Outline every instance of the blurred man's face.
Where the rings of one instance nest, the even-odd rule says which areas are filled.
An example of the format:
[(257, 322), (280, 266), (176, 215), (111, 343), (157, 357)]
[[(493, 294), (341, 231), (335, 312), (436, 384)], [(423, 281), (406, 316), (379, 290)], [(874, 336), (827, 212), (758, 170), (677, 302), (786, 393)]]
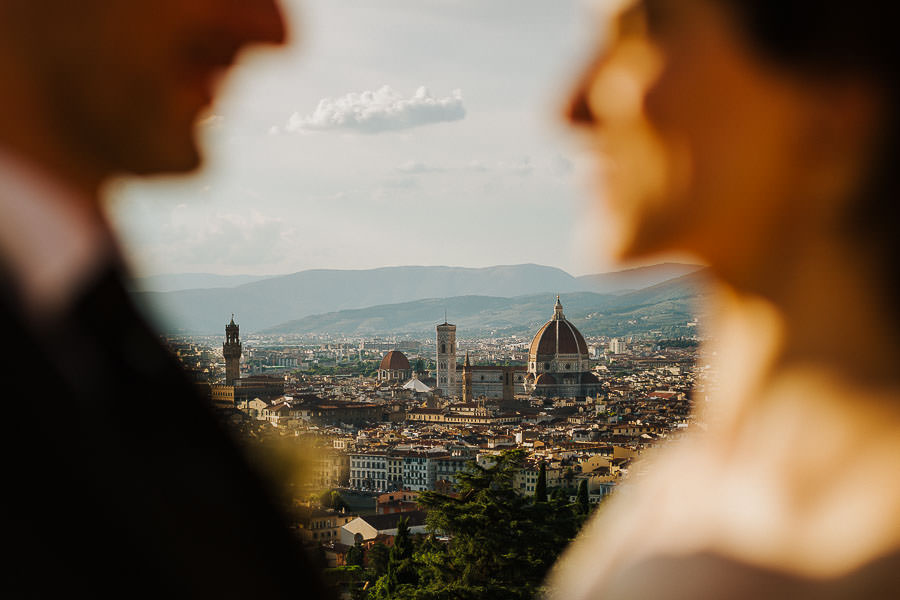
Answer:
[(8, 17), (0, 32), (15, 38), (13, 44), (20, 49), (27, 79), (20, 84), (33, 86), (56, 142), (103, 173), (138, 173), (179, 172), (194, 169), (201, 159), (194, 138), (194, 125), (199, 113), (212, 102), (218, 78), (232, 65), (239, 50), (252, 43), (282, 43), (285, 34), (283, 22), (275, 0), (3, 0)]

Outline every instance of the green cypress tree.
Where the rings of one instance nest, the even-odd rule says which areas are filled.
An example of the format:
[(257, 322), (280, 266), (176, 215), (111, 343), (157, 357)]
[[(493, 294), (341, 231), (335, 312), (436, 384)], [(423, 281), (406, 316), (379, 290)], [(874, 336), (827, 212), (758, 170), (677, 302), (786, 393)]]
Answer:
[(539, 473), (537, 482), (535, 486), (534, 498), (536, 502), (547, 502), (546, 466), (542, 461), (539, 468)]
[(407, 592), (413, 593), (419, 578), (417, 567), (413, 559), (414, 547), (407, 518), (401, 518), (398, 523), (397, 532), (394, 538), (394, 544), (390, 551), (386, 571), (376, 582), (371, 596), (377, 600), (396, 600), (405, 596)]
[(395, 569), (394, 571), (392, 564), (390, 562), (387, 573), (380, 577), (376, 582), (374, 588), (371, 593), (371, 597), (377, 600), (391, 600), (396, 597), (396, 593), (398, 586)]
[(398, 530), (394, 540), (394, 545), (391, 551), (388, 571), (396, 580), (400, 584), (408, 584), (415, 585), (418, 581), (418, 573), (413, 560), (414, 548), (413, 542), (408, 524), (408, 518), (402, 518), (398, 523)]
[(576, 503), (580, 512), (583, 514), (587, 514), (590, 508), (589, 503), (589, 497), (587, 481), (586, 479), (582, 479), (579, 485)]
[[(427, 525), (430, 530), (447, 541), (421, 545), (416, 551), (415, 559), (419, 572), (419, 581), (415, 593), (415, 600), (479, 600), (485, 598), (500, 600), (530, 600), (539, 596), (546, 573), (575, 534), (580, 523), (569, 503), (537, 502), (516, 492), (513, 483), (524, 462), (524, 451), (517, 449), (503, 452), (492, 465), (485, 467), (474, 464), (458, 475), (459, 497), (451, 497), (435, 492), (422, 492), (418, 502), (428, 509)], [(401, 589), (395, 598), (406, 600)]]
[(401, 518), (398, 523), (397, 532), (394, 539), (394, 543), (392, 555), (396, 553), (396, 557), (400, 560), (408, 559), (412, 558), (413, 552), (413, 545), (408, 524), (408, 518)]
[(380, 577), (387, 572), (390, 558), (390, 552), (386, 545), (379, 542), (373, 545), (368, 552), (368, 557), (369, 567), (373, 570), (376, 577)]
[[(368, 590), (370, 600), (532, 600), (543, 595), (546, 575), (563, 550), (575, 535), (585, 518), (567, 498), (539, 502), (515, 491), (514, 481), (525, 460), (525, 451), (518, 449), (503, 452), (495, 462), (485, 467), (471, 463), (466, 471), (459, 474), (459, 494), (452, 496), (430, 491), (421, 493), (418, 502), (428, 510), (427, 525), (432, 535), (414, 544), (406, 523), (399, 525), (387, 569)], [(373, 566), (373, 556), (370, 550), (368, 563)]]
[(358, 540), (351, 549), (347, 552), (345, 560), (347, 565), (354, 565), (363, 566), (365, 553), (360, 542)]

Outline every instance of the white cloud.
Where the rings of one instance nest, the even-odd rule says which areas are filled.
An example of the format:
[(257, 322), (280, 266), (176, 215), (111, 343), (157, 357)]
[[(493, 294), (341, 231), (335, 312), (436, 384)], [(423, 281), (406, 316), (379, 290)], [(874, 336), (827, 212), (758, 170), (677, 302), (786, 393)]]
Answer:
[(171, 213), (169, 221), (161, 229), (157, 250), (163, 259), (185, 265), (254, 265), (277, 261), (289, 246), (296, 233), (282, 218), (269, 216), (254, 210), (242, 212), (218, 212), (204, 216), (199, 215), (196, 207), (180, 204)]
[(418, 187), (419, 185), (415, 178), (409, 177), (401, 177), (399, 178), (390, 178), (386, 179), (382, 182), (382, 186), (389, 189), (412, 189)]
[(549, 166), (551, 172), (558, 177), (569, 175), (573, 170), (574, 166), (572, 161), (559, 154), (557, 154), (550, 159)]
[(509, 161), (503, 161), (497, 164), (499, 169), (519, 176), (528, 176), (533, 172), (534, 168), (530, 159), (528, 156)]
[(422, 173), (441, 172), (445, 170), (445, 169), (427, 165), (420, 161), (410, 160), (403, 163), (396, 168), (396, 170), (403, 173), (416, 174)]
[(461, 120), (467, 115), (460, 90), (454, 90), (449, 97), (434, 98), (425, 87), (419, 87), (409, 99), (386, 85), (375, 91), (353, 92), (337, 99), (327, 98), (321, 100), (313, 113), (306, 116), (295, 113), (289, 119), (285, 129), (290, 132), (324, 130), (351, 130), (363, 133), (376, 133), (402, 130), (430, 124)]
[[(532, 174), (535, 168), (530, 157), (526, 156), (488, 164), (478, 160), (472, 160), (462, 166), (436, 166), (413, 160), (409, 160), (395, 167), (394, 171), (409, 175), (414, 175), (430, 173), (486, 173), (491, 172), (501, 174), (510, 174), (520, 176), (527, 176)], [(560, 166), (554, 161), (551, 167), (555, 169), (571, 168), (570, 164)], [(566, 160), (559, 156), (559, 160)]]

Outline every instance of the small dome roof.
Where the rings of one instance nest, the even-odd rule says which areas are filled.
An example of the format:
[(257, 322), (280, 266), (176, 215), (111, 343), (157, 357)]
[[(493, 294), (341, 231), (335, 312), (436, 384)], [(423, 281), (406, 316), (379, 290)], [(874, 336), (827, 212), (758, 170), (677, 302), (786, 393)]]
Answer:
[(543, 373), (538, 376), (534, 384), (538, 386), (545, 385), (556, 385), (556, 379), (551, 375), (547, 373)]
[(530, 360), (541, 360), (537, 357), (553, 357), (558, 354), (573, 354), (588, 355), (588, 350), (586, 342), (579, 330), (565, 318), (558, 296), (553, 316), (537, 333), (533, 339), (529, 352)]
[(411, 368), (410, 364), (406, 356), (400, 351), (393, 350), (387, 353), (384, 357), (379, 368), (381, 370), (410, 370)]

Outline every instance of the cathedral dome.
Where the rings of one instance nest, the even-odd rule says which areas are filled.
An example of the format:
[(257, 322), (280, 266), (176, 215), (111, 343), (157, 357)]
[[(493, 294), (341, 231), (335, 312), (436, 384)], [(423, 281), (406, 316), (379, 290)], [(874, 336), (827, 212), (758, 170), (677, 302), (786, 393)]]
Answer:
[(586, 357), (589, 352), (584, 338), (577, 328), (565, 318), (558, 296), (553, 316), (536, 334), (531, 344), (529, 355), (531, 361), (541, 360), (545, 358), (550, 358), (560, 354), (571, 355), (582, 355)]
[(557, 383), (556, 378), (551, 375), (547, 373), (543, 373), (536, 378), (535, 385), (539, 386), (548, 385), (556, 385)]
[(394, 350), (387, 353), (384, 357), (380, 365), (379, 369), (389, 371), (406, 371), (412, 369), (407, 358), (402, 352)]

